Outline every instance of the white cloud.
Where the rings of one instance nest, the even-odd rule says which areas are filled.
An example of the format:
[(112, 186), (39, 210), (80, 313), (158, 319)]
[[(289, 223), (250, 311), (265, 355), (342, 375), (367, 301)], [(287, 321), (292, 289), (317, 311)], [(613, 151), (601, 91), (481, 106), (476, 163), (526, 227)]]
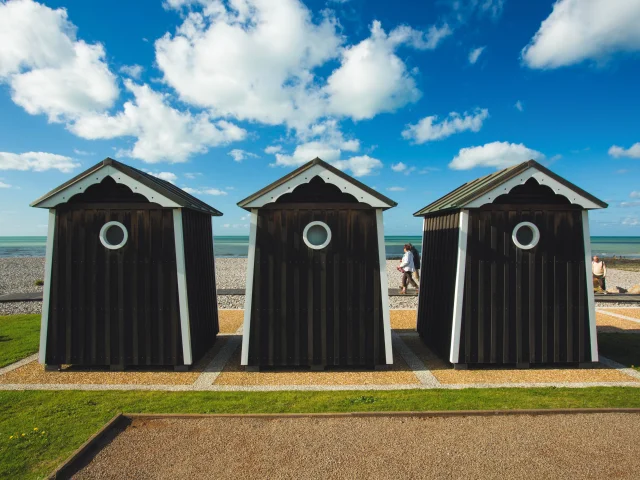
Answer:
[(459, 22), (466, 22), (474, 15), (478, 17), (488, 16), (495, 20), (496, 20), (501, 16), (503, 9), (505, 0), (448, 0), (448, 2)]
[(342, 54), (340, 67), (333, 71), (324, 90), (329, 96), (329, 111), (334, 114), (350, 117), (357, 120), (371, 118), (382, 112), (391, 112), (409, 103), (417, 101), (421, 95), (412, 74), (402, 60), (397, 56), (396, 51), (400, 46), (405, 45), (420, 49), (434, 49), (440, 41), (452, 32), (447, 25), (439, 29), (434, 27), (426, 34), (404, 26), (394, 29), (387, 35), (378, 21), (373, 22), (370, 36), (356, 45), (345, 48)]
[(54, 169), (66, 173), (68, 173), (81, 165), (73, 159), (65, 156), (42, 152), (28, 152), (19, 154), (4, 152), (0, 152), (0, 170), (36, 171), (37, 172), (45, 171)]
[(227, 190), (235, 190), (235, 187), (231, 186), (229, 186), (224, 188)]
[(133, 64), (135, 65), (126, 65), (122, 66), (119, 70), (120, 72), (137, 80), (139, 80), (144, 69), (141, 65)]
[(269, 146), (264, 149), (264, 152), (268, 154), (274, 154), (282, 151), (282, 146), (280, 145), (275, 145), (273, 146)]
[(629, 207), (636, 207), (640, 206), (640, 201), (630, 201), (628, 202), (622, 202), (620, 203), (620, 207), (628, 208)]
[(246, 134), (245, 130), (225, 120), (213, 121), (208, 113), (193, 114), (179, 111), (168, 104), (167, 96), (154, 91), (146, 85), (139, 85), (129, 80), (125, 80), (125, 86), (133, 95), (134, 99), (125, 103), (122, 111), (114, 115), (103, 114), (85, 115), (68, 128), (75, 134), (88, 139), (106, 139), (127, 136), (135, 136), (136, 140), (132, 148), (118, 154), (152, 163), (166, 161), (172, 163), (186, 162), (189, 156), (198, 153), (205, 153), (209, 148), (245, 139)]
[(202, 176), (202, 173), (198, 172), (187, 172), (189, 173), (185, 173), (184, 176), (189, 179), (194, 179), (198, 177), (198, 176)]
[(640, 158), (640, 142), (633, 144), (630, 148), (626, 149), (622, 147), (614, 145), (608, 151), (609, 155), (615, 158), (625, 157), (632, 158)]
[(473, 49), (470, 51), (468, 59), (470, 64), (475, 64), (486, 47), (482, 46), (483, 47), (478, 47)]
[(0, 180), (0, 189), (2, 188), (7, 189), (12, 187), (12, 185), (6, 183)]
[(461, 149), (449, 165), (450, 169), (463, 170), (479, 167), (494, 167), (498, 169), (518, 164), (531, 159), (538, 160), (544, 159), (545, 155), (535, 150), (528, 148), (522, 144), (517, 144), (505, 142), (493, 142), (480, 146), (465, 148)]
[(174, 184), (177, 180), (178, 176), (173, 173), (169, 172), (157, 172), (147, 171), (147, 173), (156, 177)]
[(226, 191), (215, 188), (211, 188), (207, 187), (197, 188), (183, 187), (182, 190), (190, 194), (195, 195), (206, 195), (221, 196), (229, 194)]
[(391, 169), (396, 172), (401, 172), (407, 169), (407, 165), (402, 162), (400, 162), (396, 164), (392, 164)]
[(522, 102), (519, 100), (515, 103), (514, 107), (521, 112), (525, 109), (524, 108)]
[(405, 187), (394, 186), (392, 187), (387, 188), (388, 191), (397, 192), (407, 191)]
[(356, 177), (360, 177), (370, 175), (376, 171), (383, 167), (383, 163), (378, 159), (370, 157), (366, 154), (361, 156), (352, 157), (347, 160), (340, 160), (332, 162), (333, 166), (341, 170), (349, 170)]
[(629, 226), (640, 226), (640, 218), (638, 217), (628, 217), (624, 219), (623, 218), (622, 225)]
[(94, 153), (77, 149), (73, 149), (73, 152), (77, 155), (86, 156), (90, 155), (94, 155)]
[[(381, 112), (391, 111), (419, 98), (420, 94), (413, 78), (413, 74), (395, 52), (402, 46), (423, 50), (433, 49), (452, 32), (447, 24), (419, 31), (407, 26), (396, 27), (387, 35), (377, 20), (373, 22), (370, 36), (356, 45), (346, 45), (338, 21), (331, 10), (325, 10), (316, 18), (300, 0), (238, 0), (224, 3), (219, 0), (170, 0), (164, 5), (181, 10), (186, 17), (173, 34), (167, 33), (155, 43), (157, 64), (163, 73), (164, 81), (175, 89), (183, 101), (199, 107), (210, 109), (214, 115), (256, 121), (271, 125), (285, 125), (296, 130), (303, 129), (320, 119), (332, 116), (360, 119), (370, 118)], [(317, 72), (337, 59), (339, 64), (327, 79)]]
[(247, 158), (259, 158), (259, 156), (253, 153), (249, 152), (239, 149), (234, 149), (229, 152), (228, 153), (229, 156), (233, 157), (234, 161), (239, 162), (240, 162)]
[(471, 115), (466, 112), (462, 115), (452, 111), (442, 122), (437, 123), (438, 116), (429, 116), (424, 118), (414, 125), (407, 125), (407, 127), (402, 133), (403, 138), (414, 141), (416, 143), (421, 144), (430, 141), (439, 140), (460, 132), (468, 130), (478, 132), (481, 128), (484, 122), (489, 116), (487, 109), (476, 109)]
[(629, 196), (632, 198), (640, 198), (640, 191), (632, 191)]
[(77, 39), (75, 26), (68, 20), (66, 10), (61, 8), (54, 10), (30, 0), (16, 0), (0, 3), (0, 82), (7, 82), (11, 89), (12, 100), (31, 114), (46, 114), (51, 122), (60, 122), (68, 118), (74, 118), (87, 112), (101, 111), (112, 106), (119, 93), (115, 77), (105, 62), (105, 51), (101, 44), (89, 44)]
[(640, 3), (636, 0), (559, 0), (554, 4), (552, 13), (542, 23), (538, 31), (527, 46), (522, 51), (523, 62), (530, 68), (556, 68), (580, 63), (586, 60), (604, 61), (617, 52), (640, 51)]

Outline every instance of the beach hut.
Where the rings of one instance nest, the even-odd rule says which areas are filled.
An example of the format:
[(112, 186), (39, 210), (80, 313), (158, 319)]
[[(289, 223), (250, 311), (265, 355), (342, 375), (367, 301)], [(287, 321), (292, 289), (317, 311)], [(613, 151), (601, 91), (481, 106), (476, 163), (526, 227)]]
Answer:
[(532, 364), (595, 363), (598, 359), (594, 302), (591, 268), (588, 210), (608, 207), (605, 203), (532, 160), (469, 182), (418, 211), (415, 216), (424, 217), (421, 276), (417, 328), (424, 343), (459, 369), (471, 364), (513, 364), (524, 369)]
[(251, 215), (241, 364), (250, 370), (265, 367), (309, 366), (313, 369), (323, 369), (329, 366), (377, 367), (392, 363), (392, 355), (383, 225), (383, 211), (397, 205), (393, 201), (321, 160), (316, 158), (237, 204)]
[(42, 319), (39, 360), (50, 368), (57, 368), (60, 364), (103, 365), (119, 370), (129, 365), (147, 366), (164, 365), (183, 370), (203, 356), (214, 343), (218, 329), (215, 273), (211, 216), (221, 216), (220, 212), (168, 182), (108, 158), (33, 202), (32, 206), (49, 209)]

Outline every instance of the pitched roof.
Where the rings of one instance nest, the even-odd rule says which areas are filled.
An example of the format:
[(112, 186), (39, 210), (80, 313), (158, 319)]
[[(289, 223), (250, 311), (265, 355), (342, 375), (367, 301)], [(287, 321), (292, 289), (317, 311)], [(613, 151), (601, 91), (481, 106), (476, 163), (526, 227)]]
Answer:
[[(154, 202), (159, 203), (164, 206), (170, 206), (178, 208), (185, 208), (206, 213), (215, 216), (222, 216), (222, 213), (171, 183), (110, 158), (106, 159), (59, 186), (33, 202), (30, 206), (41, 208), (51, 208), (60, 203), (64, 203), (68, 198), (91, 185), (98, 183), (107, 176), (118, 172), (126, 176), (130, 182), (141, 187), (136, 193), (154, 192), (165, 201), (163, 202), (152, 196)], [(61, 196), (66, 191), (69, 195)], [(123, 177), (118, 176), (117, 182)], [(79, 191), (75, 190), (77, 185)], [(125, 180), (120, 183), (127, 183)], [(70, 191), (73, 186), (74, 190)]]
[[(490, 203), (491, 198), (489, 194), (495, 191), (500, 187), (509, 186), (508, 190), (532, 177), (540, 178), (542, 182), (547, 178), (547, 184), (557, 184), (562, 187), (553, 189), (558, 193), (570, 196), (569, 200), (586, 208), (607, 208), (608, 205), (575, 185), (554, 173), (534, 160), (530, 160), (501, 170), (468, 182), (416, 212), (413, 216), (421, 216), (445, 210), (456, 209), (468, 207), (473, 208), (480, 206), (484, 199), (482, 197), (487, 197), (485, 203)], [(497, 193), (504, 193), (504, 189)]]
[[(273, 202), (281, 195), (289, 192), (298, 185), (310, 179), (314, 176), (319, 175), (325, 180), (331, 183), (343, 185), (342, 190), (353, 195), (360, 200), (377, 208), (387, 209), (397, 206), (397, 203), (320, 159), (316, 158), (248, 197), (238, 202), (238, 206), (247, 210), (260, 207), (267, 203)], [(303, 173), (308, 173), (308, 177), (303, 177)], [(323, 176), (324, 171), (328, 174)]]

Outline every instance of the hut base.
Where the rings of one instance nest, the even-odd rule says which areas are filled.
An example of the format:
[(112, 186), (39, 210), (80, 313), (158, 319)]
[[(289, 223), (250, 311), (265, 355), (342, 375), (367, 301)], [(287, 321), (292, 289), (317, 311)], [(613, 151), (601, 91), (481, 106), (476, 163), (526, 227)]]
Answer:
[(113, 364), (109, 366), (111, 371), (121, 372), (125, 370), (125, 366), (122, 364)]
[(174, 371), (177, 372), (188, 372), (189, 370), (189, 366), (187, 365), (178, 365), (174, 366)]
[(60, 371), (61, 367), (61, 365), (57, 364), (46, 364), (45, 367), (45, 371)]
[(246, 366), (245, 369), (245, 371), (250, 372), (258, 372), (260, 371), (260, 367), (258, 366)]
[(326, 368), (326, 366), (324, 365), (311, 365), (310, 368), (311, 371), (324, 371)]
[(455, 363), (457, 364), (454, 364), (454, 369), (457, 370), (468, 370), (468, 364), (459, 363)]
[(385, 371), (390, 370), (391, 365), (387, 364), (380, 364), (382, 365), (377, 365), (373, 368), (377, 371)]
[(529, 369), (530, 367), (530, 363), (528, 362), (518, 362), (520, 363), (516, 363), (516, 368), (519, 369)]

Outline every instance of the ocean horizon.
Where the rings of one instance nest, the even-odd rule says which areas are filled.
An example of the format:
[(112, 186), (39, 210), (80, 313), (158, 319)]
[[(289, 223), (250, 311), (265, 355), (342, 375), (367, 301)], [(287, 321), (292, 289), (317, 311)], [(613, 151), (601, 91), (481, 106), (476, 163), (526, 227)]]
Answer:
[[(609, 257), (614, 256), (619, 256), (627, 258), (640, 258), (640, 236), (591, 236), (592, 254)], [(45, 257), (46, 236), (0, 236), (0, 258), (15, 257)], [(215, 256), (223, 258), (240, 258), (247, 257), (248, 251), (249, 236), (214, 236)], [(385, 236), (385, 252), (388, 259), (401, 256), (404, 243), (411, 243), (421, 250), (421, 236)]]

